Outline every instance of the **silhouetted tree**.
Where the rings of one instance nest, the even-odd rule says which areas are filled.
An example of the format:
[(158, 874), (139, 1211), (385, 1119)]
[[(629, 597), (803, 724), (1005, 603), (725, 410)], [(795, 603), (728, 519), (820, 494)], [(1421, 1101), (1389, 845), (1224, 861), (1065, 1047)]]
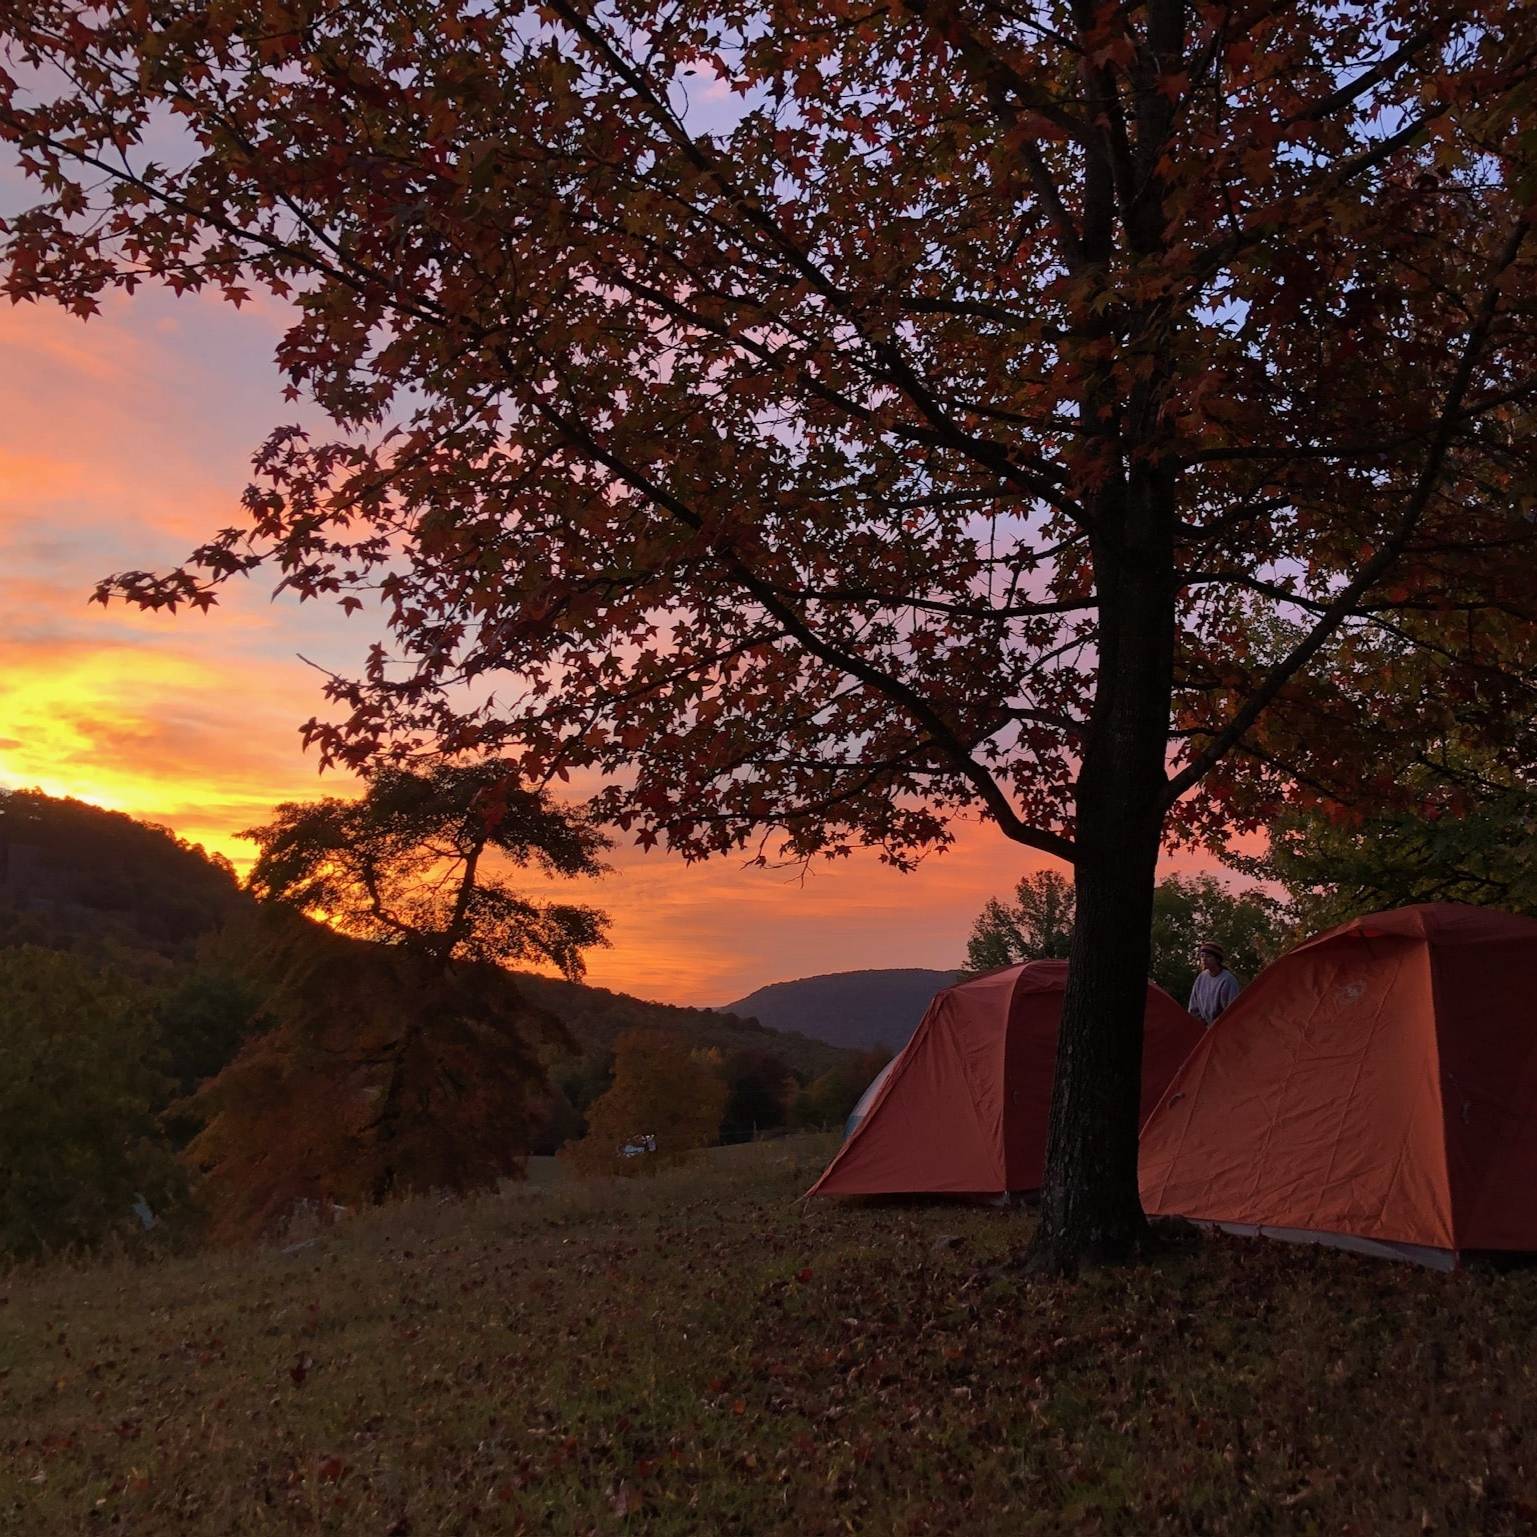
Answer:
[(371, 775), (359, 799), (280, 805), (271, 822), (244, 833), (259, 845), (248, 886), (261, 900), (281, 902), (362, 938), (411, 946), (445, 964), (457, 958), (498, 963), (553, 963), (569, 978), (583, 974), (583, 951), (604, 941), (605, 917), (591, 907), (541, 902), (517, 892), (493, 866), (495, 859), (562, 879), (599, 874), (607, 838), (582, 814), (554, 804), (546, 794), (521, 787), (514, 767), (496, 760), (468, 765), (439, 764), (421, 773), (389, 766)]
[(1011, 904), (990, 898), (974, 925), (967, 949), (967, 967), (974, 971), (985, 971), (1027, 959), (1064, 958), (1069, 953), (1074, 915), (1073, 883), (1056, 871), (1045, 869), (1020, 878)]
[[(1284, 947), (1291, 925), (1280, 901), (1259, 887), (1235, 891), (1213, 876), (1172, 874), (1160, 879), (1154, 891), (1150, 976), (1184, 1004), (1197, 971), (1196, 948), (1209, 938), (1224, 945), (1230, 967), (1246, 982)], [(1073, 922), (1073, 887), (1053, 871), (1040, 871), (1020, 881), (1014, 904), (990, 899), (975, 924), (967, 955), (973, 970), (984, 957), (993, 966), (1065, 956)]]
[[(262, 1230), (297, 1200), (376, 1201), (413, 1189), (478, 1189), (521, 1170), (531, 1123), (530, 1101), (546, 1082), (540, 1042), (573, 1043), (553, 1016), (526, 1003), (501, 962), (535, 960), (557, 964), (569, 978), (581, 973), (583, 949), (602, 941), (606, 918), (587, 906), (536, 901), (515, 891), (493, 860), (566, 877), (598, 873), (605, 838), (586, 818), (520, 786), (508, 765), (488, 761), (466, 766), (438, 765), (423, 774), (393, 767), (369, 777), (361, 798), (279, 806), (271, 822), (250, 832), (261, 849), (248, 885), (274, 911), (260, 966), (277, 985), (267, 1004), (279, 1023), (247, 1046), (220, 1075), (177, 1108), (207, 1123), (188, 1148), (218, 1206), (220, 1231), (233, 1237)], [(354, 939), (350, 941), (283, 913), (322, 915)]]

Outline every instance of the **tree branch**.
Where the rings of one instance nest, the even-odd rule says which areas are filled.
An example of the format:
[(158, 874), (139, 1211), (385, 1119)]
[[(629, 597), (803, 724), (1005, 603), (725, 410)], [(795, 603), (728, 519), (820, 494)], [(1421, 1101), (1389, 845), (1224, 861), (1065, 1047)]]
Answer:
[(1470, 332), (1448, 391), (1424, 466), (1396, 529), (1376, 552), (1325, 608), (1315, 626), (1291, 654), (1274, 666), (1228, 723), (1183, 770), (1167, 780), (1162, 801), (1167, 808), (1194, 786), (1245, 734), (1282, 690), (1307, 665), (1355, 608), (1362, 595), (1389, 569), (1407, 547), (1435, 489), (1454, 436), (1462, 406), (1500, 302), (1499, 279), (1514, 262), (1531, 228), (1526, 216), (1519, 219), (1498, 258), (1487, 285), (1477, 321)]
[[(904, 709), (927, 733), (961, 776), (972, 784), (1002, 830), (1012, 840), (1071, 862), (1075, 846), (1062, 836), (1030, 825), (1018, 815), (1000, 784), (972, 756), (953, 727), (917, 691), (864, 659), (829, 642), (771, 583), (756, 573), (727, 541), (717, 548), (717, 556), (743, 588), (813, 656), (860, 682)], [(705, 521), (676, 495), (597, 440), (585, 423), (564, 413), (542, 394), (530, 392), (532, 407), (586, 455), (607, 468), (625, 484), (690, 529), (702, 531)], [(504, 366), (515, 375), (510, 358), (503, 357)]]

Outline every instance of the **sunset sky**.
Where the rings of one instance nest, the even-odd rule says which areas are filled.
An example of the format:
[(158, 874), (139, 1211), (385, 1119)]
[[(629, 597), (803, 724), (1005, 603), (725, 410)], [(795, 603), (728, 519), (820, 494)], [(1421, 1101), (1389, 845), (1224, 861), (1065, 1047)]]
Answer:
[[(20, 306), (0, 315), (0, 785), (39, 787), (156, 820), (243, 863), (251, 848), (235, 836), (280, 800), (346, 791), (301, 751), (297, 726), (322, 707), (319, 675), (300, 658), (344, 669), (360, 659), (373, 630), (367, 616), (271, 599), (259, 582), (229, 594), (209, 615), (152, 616), (87, 602), (94, 580), (114, 570), (171, 563), (212, 530), (234, 521), (250, 452), (273, 424), (291, 419), (270, 356), (280, 316), (259, 306), (236, 312), (211, 300), (141, 291), (86, 325), (48, 307)], [(581, 893), (613, 914), (613, 947), (592, 956), (591, 981), (665, 1001), (722, 1004), (766, 982), (831, 970), (897, 965), (952, 966), (962, 961), (966, 934), (979, 906), (1040, 860), (973, 824), (952, 853), (903, 878), (866, 857), (798, 880), (721, 861), (690, 867), (664, 854), (617, 848), (614, 873)]]

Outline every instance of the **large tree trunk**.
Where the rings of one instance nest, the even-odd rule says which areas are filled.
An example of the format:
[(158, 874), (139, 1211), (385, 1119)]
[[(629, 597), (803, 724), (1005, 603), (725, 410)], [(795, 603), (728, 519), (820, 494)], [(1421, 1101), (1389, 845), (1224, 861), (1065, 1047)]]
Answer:
[[(1079, 772), (1074, 833), (1076, 913), (1059, 1039), (1039, 1225), (1029, 1258), (1033, 1269), (1069, 1273), (1083, 1263), (1114, 1263), (1136, 1256), (1148, 1236), (1136, 1179), (1142, 1047), (1154, 887), (1165, 805), (1176, 617), (1177, 459), (1170, 451), (1177, 318), (1155, 298), (1116, 294), (1122, 306), (1092, 307), (1079, 321), (1086, 377), (1080, 404), (1086, 450), (1098, 452), (1097, 474), (1085, 476), (1087, 521), (1099, 602), (1098, 679)], [(1160, 77), (1177, 73), (1184, 58), (1187, 0), (1149, 0), (1145, 41), (1158, 67), (1138, 66), (1130, 106), (1134, 177), (1117, 192), (1112, 136), (1091, 143), (1084, 163), (1080, 256), (1089, 271), (1112, 274), (1118, 214), (1129, 254), (1155, 264), (1171, 238), (1159, 166), (1173, 127), (1173, 102), (1160, 90)], [(1082, 88), (1098, 123), (1108, 123), (1120, 89), (1087, 48), (1079, 71)], [(1142, 353), (1150, 366), (1129, 387), (1104, 360), (1107, 343)], [(1072, 13), (1084, 38), (1102, 23), (1091, 0), (1073, 0)]]
[(1136, 1256), (1147, 1234), (1136, 1183), (1143, 1034), (1157, 837), (1130, 833), (1118, 856), (1081, 860), (1077, 875), (1077, 914), (1070, 954), (1069, 979), (1063, 1005), (1039, 1226), (1029, 1257), (1031, 1267), (1053, 1275), (1071, 1273), (1080, 1264), (1118, 1263)]
[(1144, 469), (1103, 512), (1113, 534), (1095, 551), (1102, 596), (1099, 681), (1078, 783), (1075, 870), (1076, 914), (1062, 1015), (1038, 1231), (1028, 1259), (1033, 1270), (1069, 1274), (1081, 1263), (1115, 1263), (1133, 1258), (1148, 1234), (1138, 1192), (1137, 1165), (1143, 1026), (1150, 955), (1153, 894), (1162, 829), (1174, 641), (1173, 474)]

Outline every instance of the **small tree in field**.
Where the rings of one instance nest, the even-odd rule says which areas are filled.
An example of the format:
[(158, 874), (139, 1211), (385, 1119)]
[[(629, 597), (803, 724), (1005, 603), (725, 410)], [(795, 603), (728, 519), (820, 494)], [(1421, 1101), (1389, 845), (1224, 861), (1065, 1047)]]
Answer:
[[(563, 876), (597, 873), (604, 839), (585, 819), (519, 787), (505, 765), (490, 761), (467, 767), (441, 765), (424, 774), (391, 767), (373, 775), (359, 800), (278, 806), (272, 822), (251, 832), (260, 849), (249, 886), (274, 911), (260, 933), (251, 935), (252, 969), (268, 986), (276, 1027), (248, 1044), (225, 1070), (177, 1109), (207, 1124), (187, 1149), (189, 1159), (205, 1171), (221, 1234), (238, 1237), (267, 1228), (298, 1200), (363, 1204), (410, 1190), (480, 1188), (521, 1169), (529, 1131), (529, 1094), (545, 1081), (536, 1048), (542, 1040), (571, 1044), (557, 1020), (526, 1003), (501, 963), (533, 960), (559, 965), (569, 978), (581, 974), (583, 949), (603, 941), (604, 915), (584, 906), (539, 902), (520, 894), (492, 867), (493, 858)], [(285, 909), (328, 920), (352, 939), (286, 917)]]
[(620, 1034), (615, 1043), (613, 1083), (588, 1109), (586, 1137), (563, 1148), (561, 1154), (581, 1174), (648, 1174), (686, 1160), (691, 1152), (716, 1143), (728, 1094), (727, 1085), (716, 1065), (692, 1053), (683, 1039), (664, 1031), (637, 1029)]
[[(1047, 1269), (1135, 1252), (1144, 1233), (1135, 1177), (1142, 1008), (1160, 846), (1263, 824), (1301, 785), (1327, 798), (1379, 777), (1390, 799), (1425, 696), (1468, 712), (1486, 749), (1532, 761), (1537, 535), (1537, 241), (1537, 10), (1525, 0), (1304, 0), (1282, 7), (1187, 0), (724, 4), (720, 0), (241, 6), (13, 0), (0, 124), (42, 200), (6, 223), (7, 293), (92, 314), (104, 292), (154, 280), (243, 302), (256, 286), (294, 305), (278, 361), (336, 424), (327, 441), (285, 426), (261, 447), (241, 518), (168, 575), (126, 572), (101, 588), (151, 606), (212, 605), (224, 579), (270, 564), (286, 587), (355, 606), (378, 592), (394, 641), (329, 689), (341, 715), (308, 731), (331, 762), (413, 751), (514, 753), (526, 784), (584, 769), (607, 777), (606, 812), (644, 844), (808, 859), (866, 843), (905, 867), (975, 812), (1022, 846), (1072, 863), (1077, 902), (1036, 1255)], [(1343, 645), (1390, 632), (1413, 658), (1418, 693), (1338, 665)]]

